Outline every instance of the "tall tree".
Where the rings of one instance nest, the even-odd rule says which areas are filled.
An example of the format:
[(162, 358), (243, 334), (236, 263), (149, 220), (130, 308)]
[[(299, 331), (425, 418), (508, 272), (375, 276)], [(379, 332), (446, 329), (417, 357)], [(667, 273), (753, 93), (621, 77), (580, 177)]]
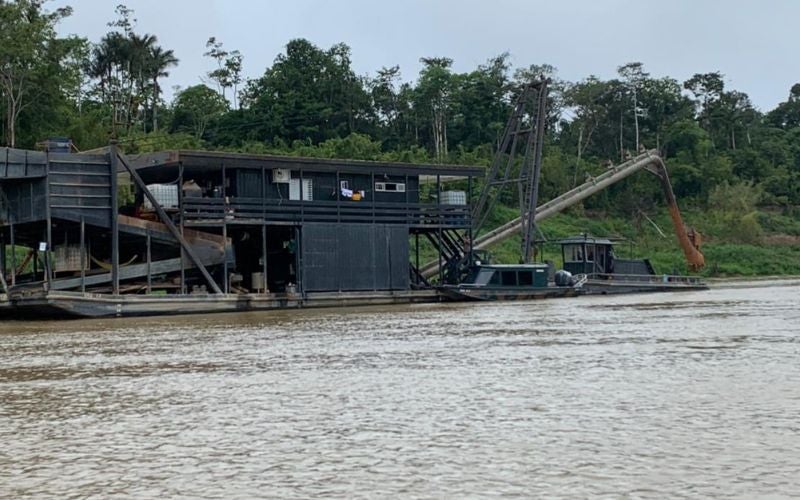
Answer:
[(176, 96), (174, 107), (174, 114), (172, 126), (172, 131), (190, 131), (198, 139), (202, 139), (208, 126), (212, 121), (221, 117), (229, 109), (228, 102), (219, 94), (205, 85), (201, 84), (186, 88)]
[(724, 90), (724, 86), (723, 75), (719, 72), (709, 72), (711, 73), (695, 74), (689, 79), (684, 82), (684, 88), (692, 93), (694, 97), (701, 126), (710, 131), (711, 124), (710, 119), (712, 106), (717, 102)]
[(21, 115), (48, 87), (59, 82), (48, 81), (59, 73), (61, 60), (70, 58), (68, 54), (63, 53), (65, 39), (59, 39), (56, 32), (56, 25), (73, 11), (69, 8), (64, 8), (51, 12), (43, 11), (42, 0), (18, 0), (14, 2), (0, 2), (0, 88), (5, 106), (5, 143), (14, 148), (18, 140), (18, 126)]
[[(92, 50), (92, 56), (86, 67), (87, 75), (97, 82), (97, 92), (100, 100), (107, 108), (111, 117), (112, 135), (116, 135), (118, 131), (127, 132), (137, 129), (147, 132), (149, 124), (154, 129), (158, 129), (158, 108), (161, 91), (159, 80), (169, 75), (168, 70), (179, 63), (173, 51), (165, 49), (158, 44), (158, 38), (151, 34), (139, 34), (135, 32), (136, 20), (133, 16), (134, 11), (120, 4), (116, 10), (118, 19), (107, 24), (116, 30), (105, 34)], [(149, 111), (152, 121), (148, 116)]]
[(448, 116), (450, 109), (450, 99), (453, 88), (453, 76), (450, 69), (454, 60), (444, 57), (436, 57), (432, 58), (423, 58), (419, 61), (425, 65), (421, 71), (416, 90), (417, 94), (417, 105), (429, 110), (431, 121), (430, 131), (433, 143), (434, 153), (438, 161), (444, 161), (448, 153), (448, 143), (447, 132)]
[(316, 144), (330, 138), (341, 137), (363, 130), (369, 121), (371, 103), (364, 82), (356, 76), (351, 67), (349, 46), (338, 44), (325, 51), (302, 38), (288, 42), (285, 53), (277, 55), (274, 63), (260, 79), (250, 81), (242, 95), (242, 104), (249, 113), (249, 117), (254, 126), (248, 128), (252, 137), (260, 139), (280, 137), (289, 142), (299, 140)]
[(640, 108), (638, 96), (642, 86), (649, 77), (649, 74), (644, 71), (642, 62), (631, 62), (619, 67), (618, 73), (625, 83), (626, 87), (631, 99), (635, 130), (635, 151), (639, 152), (640, 148), (639, 118), (646, 111)]
[(787, 100), (779, 104), (774, 110), (769, 113), (767, 118), (770, 124), (781, 128), (788, 129), (800, 127), (800, 83), (797, 83), (792, 86)]
[(159, 78), (169, 77), (169, 69), (177, 65), (179, 61), (175, 56), (173, 50), (166, 50), (159, 46), (151, 47), (147, 64), (147, 72), (152, 81), (152, 109), (153, 131), (158, 131), (158, 111), (161, 88), (159, 82)]
[(227, 89), (233, 89), (233, 96), (234, 106), (236, 106), (238, 85), (242, 83), (242, 66), (243, 58), (240, 52), (236, 50), (230, 52), (224, 49), (223, 43), (215, 37), (210, 37), (206, 44), (207, 51), (203, 55), (214, 60), (217, 67), (207, 73), (208, 77), (215, 82), (220, 93), (223, 98), (227, 98), (226, 93)]

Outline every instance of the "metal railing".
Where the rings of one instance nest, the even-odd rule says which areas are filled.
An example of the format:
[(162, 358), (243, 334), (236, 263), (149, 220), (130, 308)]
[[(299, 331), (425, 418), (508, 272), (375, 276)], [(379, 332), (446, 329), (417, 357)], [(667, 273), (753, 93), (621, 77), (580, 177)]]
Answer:
[(667, 285), (671, 284), (678, 285), (703, 285), (705, 284), (701, 277), (680, 275), (671, 275), (667, 274), (657, 275), (612, 274), (596, 273), (586, 275), (588, 280), (606, 281), (611, 283), (618, 282), (627, 283), (656, 284)]
[(469, 227), (471, 221), (469, 207), (464, 205), (445, 205), (410, 203), (406, 204), (371, 202), (303, 201), (272, 200), (257, 198), (184, 198), (182, 210), (184, 222), (189, 224), (216, 223), (224, 221), (230, 223), (260, 221), (283, 223), (302, 223), (315, 222), (338, 223), (367, 223), (394, 224), (434, 228), (438, 227), (461, 228)]

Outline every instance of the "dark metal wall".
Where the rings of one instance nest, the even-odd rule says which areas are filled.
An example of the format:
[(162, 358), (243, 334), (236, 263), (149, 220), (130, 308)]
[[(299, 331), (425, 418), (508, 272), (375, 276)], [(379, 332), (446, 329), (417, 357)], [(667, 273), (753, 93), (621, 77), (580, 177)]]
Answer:
[(360, 224), (314, 224), (303, 224), (301, 246), (302, 253), (301, 268), (301, 278), (304, 291), (329, 291), (404, 290), (409, 288), (409, 251), (407, 226)]
[(105, 155), (50, 154), (49, 181), (51, 212), (52, 217), (79, 222), (83, 218), (86, 223), (102, 227), (110, 227), (112, 215), (116, 210), (112, 211), (112, 181), (111, 176), (112, 166), (109, 157)]
[[(383, 192), (377, 192), (372, 184), (372, 176), (347, 173), (340, 174), (337, 182), (337, 176), (333, 173), (303, 171), (303, 179), (312, 179), (313, 185), (313, 201), (335, 201), (340, 198), (337, 194), (342, 182), (346, 182), (350, 190), (366, 192), (364, 201), (370, 201), (374, 198), (376, 202), (408, 203), (419, 203), (419, 176), (375, 175), (375, 182), (405, 183), (406, 192), (399, 193)], [(229, 195), (248, 198), (260, 198), (265, 190), (268, 199), (289, 199), (289, 189), (288, 184), (272, 183), (272, 170), (266, 170), (263, 181), (261, 171), (252, 169), (238, 169), (233, 177), (235, 185), (229, 191)], [(292, 171), (292, 178), (300, 178), (299, 171)]]
[(0, 180), (4, 179), (23, 178), (38, 176), (44, 176), (46, 173), (47, 155), (42, 152), (21, 150), (6, 148), (0, 148)]
[(29, 180), (18, 180), (0, 183), (0, 222), (4, 221), (7, 223), (13, 220), (13, 224), (17, 224), (41, 221), (46, 219), (46, 191), (44, 179), (37, 178)]
[(110, 227), (113, 212), (111, 172), (113, 168), (108, 155), (86, 155), (58, 153), (47, 154), (39, 152), (0, 149), (0, 216), (4, 221), (12, 217), (15, 224), (47, 220), (49, 201), (50, 217), (78, 222), (82, 219), (87, 223), (103, 227)]

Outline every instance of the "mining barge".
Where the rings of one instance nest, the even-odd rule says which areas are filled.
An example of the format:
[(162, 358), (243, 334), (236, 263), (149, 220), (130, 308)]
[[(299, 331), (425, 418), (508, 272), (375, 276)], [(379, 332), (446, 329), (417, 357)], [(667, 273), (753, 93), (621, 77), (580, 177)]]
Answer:
[[(74, 153), (68, 140), (47, 141), (45, 152), (0, 148), (0, 315), (16, 317), (90, 317), (225, 312), (287, 308), (392, 304), (480, 298), (503, 300), (643, 291), (667, 291), (704, 288), (704, 284), (692, 277), (657, 277), (650, 267), (621, 273), (622, 261), (613, 259), (610, 242), (565, 241), (563, 259), (579, 276), (556, 284), (550, 265), (550, 279), (543, 287), (540, 268), (488, 268), (479, 258), (481, 250), (515, 234), (522, 234), (521, 262), (530, 267), (536, 253), (536, 223), (643, 169), (655, 174), (662, 183), (677, 236), (692, 271), (704, 266), (699, 234), (684, 227), (664, 163), (655, 151), (645, 151), (538, 207), (537, 202), (544, 140), (548, 81), (526, 84), (515, 105), (490, 168), (276, 156), (181, 150), (126, 156), (114, 145), (89, 153)], [(502, 191), (517, 187), (521, 217), (489, 232), (482, 231)], [(472, 201), (475, 178), (484, 179), (479, 193)], [(436, 260), (421, 261), (423, 254)]]
[[(104, 151), (88, 154), (0, 149), (0, 314), (20, 316), (118, 316), (217, 312), (281, 308), (404, 303), (439, 300), (439, 294), (418, 272), (420, 239), (434, 242), (436, 249), (451, 244), (444, 234), (468, 233), (472, 225), (467, 194), (473, 179), (484, 171), (477, 167), (404, 164), (187, 151), (173, 151), (126, 157), (113, 145)], [(456, 180), (468, 188), (455, 193), (442, 190), (445, 184)]]

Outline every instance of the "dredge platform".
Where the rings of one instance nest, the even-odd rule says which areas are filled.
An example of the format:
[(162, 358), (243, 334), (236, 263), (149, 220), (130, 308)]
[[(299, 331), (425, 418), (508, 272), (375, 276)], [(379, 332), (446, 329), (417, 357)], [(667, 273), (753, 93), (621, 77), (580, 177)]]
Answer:
[[(475, 167), (406, 164), (187, 151), (174, 151), (126, 157), (113, 145), (100, 153), (88, 154), (0, 149), (0, 315), (19, 317), (69, 316), (86, 317), (205, 313), (302, 307), (325, 307), (438, 301), (439, 293), (418, 272), (421, 238), (440, 250), (457, 244), (446, 235), (468, 233), (472, 224), (466, 192), (483, 169)], [(454, 194), (442, 188), (453, 181), (466, 188)]]

